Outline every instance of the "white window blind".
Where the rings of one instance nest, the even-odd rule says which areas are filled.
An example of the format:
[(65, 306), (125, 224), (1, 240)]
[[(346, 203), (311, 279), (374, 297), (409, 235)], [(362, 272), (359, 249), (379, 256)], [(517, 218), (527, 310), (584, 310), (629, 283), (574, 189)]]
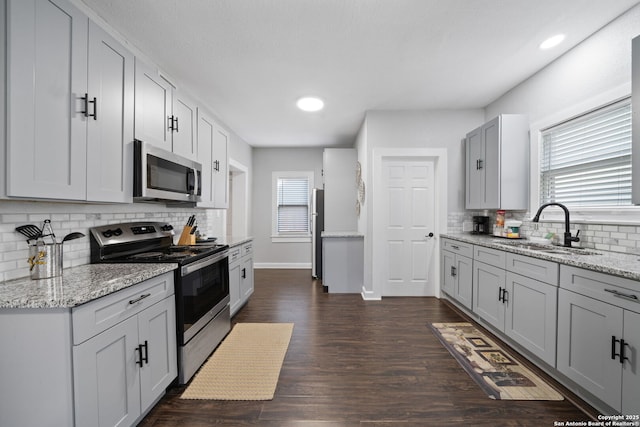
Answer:
[(277, 234), (309, 234), (309, 179), (306, 177), (282, 177), (277, 179)]
[(631, 205), (631, 99), (626, 99), (542, 131), (541, 176), (540, 186), (541, 196), (541, 203), (559, 202), (569, 206), (612, 206)]

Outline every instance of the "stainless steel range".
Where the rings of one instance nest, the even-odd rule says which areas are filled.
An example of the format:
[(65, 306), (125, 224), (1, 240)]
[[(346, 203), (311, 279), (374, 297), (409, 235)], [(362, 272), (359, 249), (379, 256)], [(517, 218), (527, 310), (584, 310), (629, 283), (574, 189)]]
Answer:
[(158, 222), (132, 222), (95, 227), (90, 230), (91, 263), (178, 263), (178, 268), (175, 272), (175, 290), (179, 375), (178, 379), (180, 384), (184, 384), (188, 381), (230, 330), (228, 251), (228, 245), (208, 243), (186, 246), (173, 245), (172, 232), (173, 228), (170, 224)]

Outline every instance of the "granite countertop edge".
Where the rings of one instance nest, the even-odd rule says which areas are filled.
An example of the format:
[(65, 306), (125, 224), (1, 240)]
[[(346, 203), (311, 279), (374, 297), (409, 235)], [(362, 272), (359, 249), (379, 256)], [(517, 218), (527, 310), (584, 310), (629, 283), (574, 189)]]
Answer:
[(174, 270), (179, 266), (175, 263), (132, 263), (122, 264), (115, 263), (111, 264), (89, 264), (64, 269), (61, 276), (46, 279), (32, 280), (28, 277), (20, 278), (0, 283), (0, 309), (23, 309), (28, 308), (47, 309), (60, 308), (69, 309), (137, 284), (149, 279)]
[[(598, 254), (592, 255), (577, 255), (548, 253), (511, 246), (506, 244), (508, 239), (504, 239), (505, 243), (500, 243), (502, 238), (490, 235), (452, 234), (446, 234), (441, 234), (440, 237), (481, 246), (555, 262), (562, 264), (613, 275), (634, 280), (640, 280), (640, 255), (605, 251), (590, 249), (585, 249), (591, 252), (595, 252)], [(526, 238), (520, 241), (526, 242)]]
[(364, 237), (364, 234), (356, 231), (324, 231), (320, 234), (322, 238), (349, 238), (353, 237), (356, 238), (360, 238)]
[(230, 235), (232, 236), (226, 236), (225, 240), (224, 241), (225, 244), (229, 245), (230, 248), (238, 246), (251, 241), (253, 240), (253, 236), (236, 236)]

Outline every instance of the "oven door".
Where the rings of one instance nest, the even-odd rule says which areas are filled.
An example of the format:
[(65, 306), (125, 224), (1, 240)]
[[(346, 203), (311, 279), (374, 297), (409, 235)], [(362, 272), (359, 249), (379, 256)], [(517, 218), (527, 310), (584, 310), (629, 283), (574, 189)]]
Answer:
[(230, 302), (229, 290), (228, 249), (203, 259), (181, 267), (179, 284), (176, 289), (178, 344), (183, 346), (194, 336)]

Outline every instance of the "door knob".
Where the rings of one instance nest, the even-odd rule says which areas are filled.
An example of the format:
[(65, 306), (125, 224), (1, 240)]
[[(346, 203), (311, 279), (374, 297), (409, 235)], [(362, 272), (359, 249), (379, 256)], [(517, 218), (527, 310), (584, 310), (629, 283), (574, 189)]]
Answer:
[(428, 233), (428, 235), (425, 235), (425, 238), (430, 238), (434, 237), (434, 233), (433, 232), (429, 232), (431, 233)]

